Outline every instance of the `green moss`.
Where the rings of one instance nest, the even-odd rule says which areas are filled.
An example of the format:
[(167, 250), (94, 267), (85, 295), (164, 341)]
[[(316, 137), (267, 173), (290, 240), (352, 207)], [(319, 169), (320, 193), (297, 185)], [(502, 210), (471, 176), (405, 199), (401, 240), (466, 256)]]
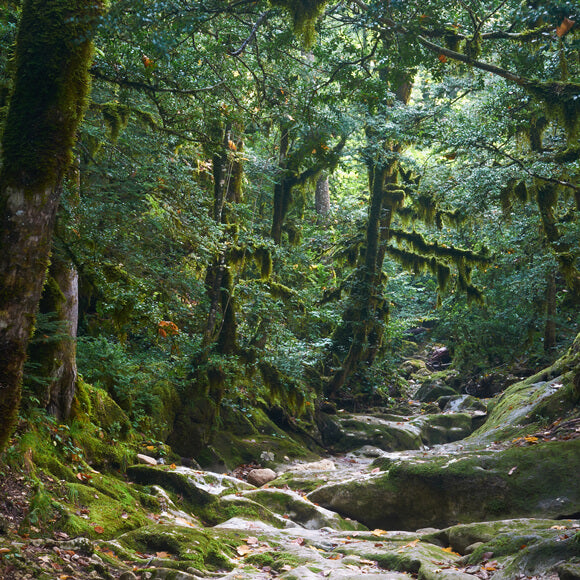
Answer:
[(286, 9), (292, 15), (294, 30), (301, 38), (306, 48), (310, 48), (314, 42), (315, 36), (315, 25), (317, 20), (322, 14), (326, 5), (328, 0), (272, 0), (272, 4), (280, 6)]
[(232, 566), (231, 559), (236, 542), (241, 544), (241, 540), (235, 541), (229, 537), (209, 537), (204, 531), (186, 527), (160, 525), (154, 524), (124, 534), (118, 538), (119, 542), (129, 550), (141, 553), (167, 552), (181, 561), (185, 562), (201, 571), (231, 570)]
[(103, 9), (103, 3), (98, 1), (88, 3), (83, 0), (63, 0), (47, 3), (42, 0), (26, 0), (23, 5), (15, 53), (15, 80), (3, 136), (3, 151), (4, 155), (1, 179), (3, 186), (39, 190), (56, 187), (72, 160), (72, 152), (78, 126), (86, 108), (90, 86), (89, 68), (91, 64), (92, 50), (91, 40), (96, 20)]
[(129, 121), (130, 115), (130, 110), (128, 106), (120, 104), (116, 102), (110, 102), (99, 105), (94, 105), (101, 111), (103, 118), (109, 129), (111, 141), (115, 144), (118, 139), (120, 134), (126, 127)]

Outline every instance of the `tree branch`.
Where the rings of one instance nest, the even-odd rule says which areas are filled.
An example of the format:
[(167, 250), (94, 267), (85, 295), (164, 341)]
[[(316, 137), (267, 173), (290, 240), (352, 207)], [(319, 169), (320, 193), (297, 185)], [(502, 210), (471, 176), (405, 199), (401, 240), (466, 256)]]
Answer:
[(259, 27), (271, 12), (272, 11), (268, 11), (262, 13), (256, 22), (250, 34), (243, 42), (239, 48), (233, 51), (228, 51), (228, 54), (235, 57), (240, 56), (248, 45), (254, 38)]

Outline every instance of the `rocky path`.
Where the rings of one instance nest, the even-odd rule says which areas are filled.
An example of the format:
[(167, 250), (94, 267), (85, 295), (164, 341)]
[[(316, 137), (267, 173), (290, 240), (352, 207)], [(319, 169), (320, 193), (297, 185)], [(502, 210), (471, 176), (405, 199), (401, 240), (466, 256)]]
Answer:
[[(524, 382), (509, 388), (488, 414), (481, 401), (461, 396), (446, 400), (440, 407), (412, 405), (398, 413), (379, 410), (371, 414), (335, 413), (324, 418), (324, 437), (333, 454), (316, 462), (300, 463), (269, 456), (277, 477), (258, 487), (231, 475), (174, 465), (135, 465), (128, 468), (125, 482), (94, 471), (81, 483), (67, 486), (75, 491), (73, 511), (63, 519), (92, 522), (90, 538), (60, 532), (31, 539), (0, 534), (0, 578), (7, 580), (223, 580), (384, 579), (579, 580), (580, 572), (580, 423), (564, 377)], [(117, 509), (113, 516), (120, 523), (112, 534), (96, 517), (100, 514), (110, 523), (110, 511)], [(61, 485), (50, 477), (44, 485)], [(563, 418), (567, 404), (573, 412)]]
[[(556, 427), (539, 432), (523, 414), (520, 435), (509, 440), (493, 441), (489, 431), (481, 428), (470, 436), (481, 417), (481, 404), (472, 409), (456, 399), (448, 413), (403, 416), (338, 414), (327, 419), (332, 423), (337, 454), (318, 463), (278, 465), (279, 476), (258, 489), (232, 477), (184, 468), (137, 466), (129, 469), (129, 476), (142, 485), (156, 485), (157, 493), (164, 494), (165, 509), (156, 524), (127, 533), (106, 545), (120, 558), (136, 560), (141, 578), (194, 579), (204, 578), (237, 579), (406, 579), (580, 579), (580, 431), (577, 420), (556, 437)], [(173, 504), (170, 495), (206, 506), (199, 515), (206, 525)], [(552, 383), (542, 389), (537, 384), (519, 395), (540, 402), (558, 391)], [(513, 402), (506, 396), (506, 409), (497, 406), (488, 423), (495, 432), (497, 416), (508, 411)], [(220, 521), (210, 526), (207, 521), (213, 517)]]

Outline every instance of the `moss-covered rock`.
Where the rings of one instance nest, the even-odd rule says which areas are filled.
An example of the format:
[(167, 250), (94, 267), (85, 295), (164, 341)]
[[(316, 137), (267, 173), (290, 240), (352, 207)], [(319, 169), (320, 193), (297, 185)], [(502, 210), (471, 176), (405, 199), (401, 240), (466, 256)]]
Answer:
[(139, 554), (152, 555), (157, 554), (158, 559), (165, 557), (166, 565), (172, 562), (171, 557), (182, 565), (174, 567), (184, 569), (190, 566), (200, 571), (230, 570), (233, 566), (231, 558), (234, 553), (236, 542), (222, 537), (212, 537), (202, 530), (180, 526), (172, 526), (156, 524), (151, 524), (121, 535), (117, 538), (117, 542), (126, 550), (133, 552), (135, 560), (140, 560)]
[(348, 530), (365, 529), (357, 522), (343, 519), (335, 513), (314, 504), (297, 493), (289, 490), (283, 490), (270, 488), (257, 490), (244, 493), (244, 497), (252, 500), (264, 506), (283, 517), (299, 524), (307, 529), (319, 529), (325, 527), (341, 530)]
[(321, 487), (309, 494), (309, 499), (343, 515), (359, 521), (370, 527), (410, 530), (429, 526), (444, 527), (457, 523), (531, 516), (555, 518), (568, 516), (580, 512), (580, 491), (577, 475), (580, 471), (580, 439), (566, 441), (558, 441), (485, 451), (461, 451), (457, 448), (444, 457), (436, 453), (420, 455), (400, 461), (394, 461), (386, 473), (372, 476), (364, 481), (353, 480)]

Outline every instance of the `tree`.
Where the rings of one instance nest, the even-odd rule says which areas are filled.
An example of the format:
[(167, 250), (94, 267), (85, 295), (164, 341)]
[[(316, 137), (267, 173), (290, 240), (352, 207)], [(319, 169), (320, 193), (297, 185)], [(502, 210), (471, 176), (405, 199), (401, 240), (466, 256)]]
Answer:
[(14, 83), (2, 140), (2, 164), (0, 175), (0, 358), (0, 414), (3, 418), (0, 428), (0, 449), (4, 448), (15, 424), (20, 401), (22, 373), (28, 341), (32, 330), (49, 260), (52, 235), (64, 177), (71, 162), (76, 133), (85, 111), (90, 83), (88, 70), (91, 63), (92, 45), (91, 40), (97, 19), (104, 7), (100, 0), (26, 0), (23, 5), (16, 43)]

